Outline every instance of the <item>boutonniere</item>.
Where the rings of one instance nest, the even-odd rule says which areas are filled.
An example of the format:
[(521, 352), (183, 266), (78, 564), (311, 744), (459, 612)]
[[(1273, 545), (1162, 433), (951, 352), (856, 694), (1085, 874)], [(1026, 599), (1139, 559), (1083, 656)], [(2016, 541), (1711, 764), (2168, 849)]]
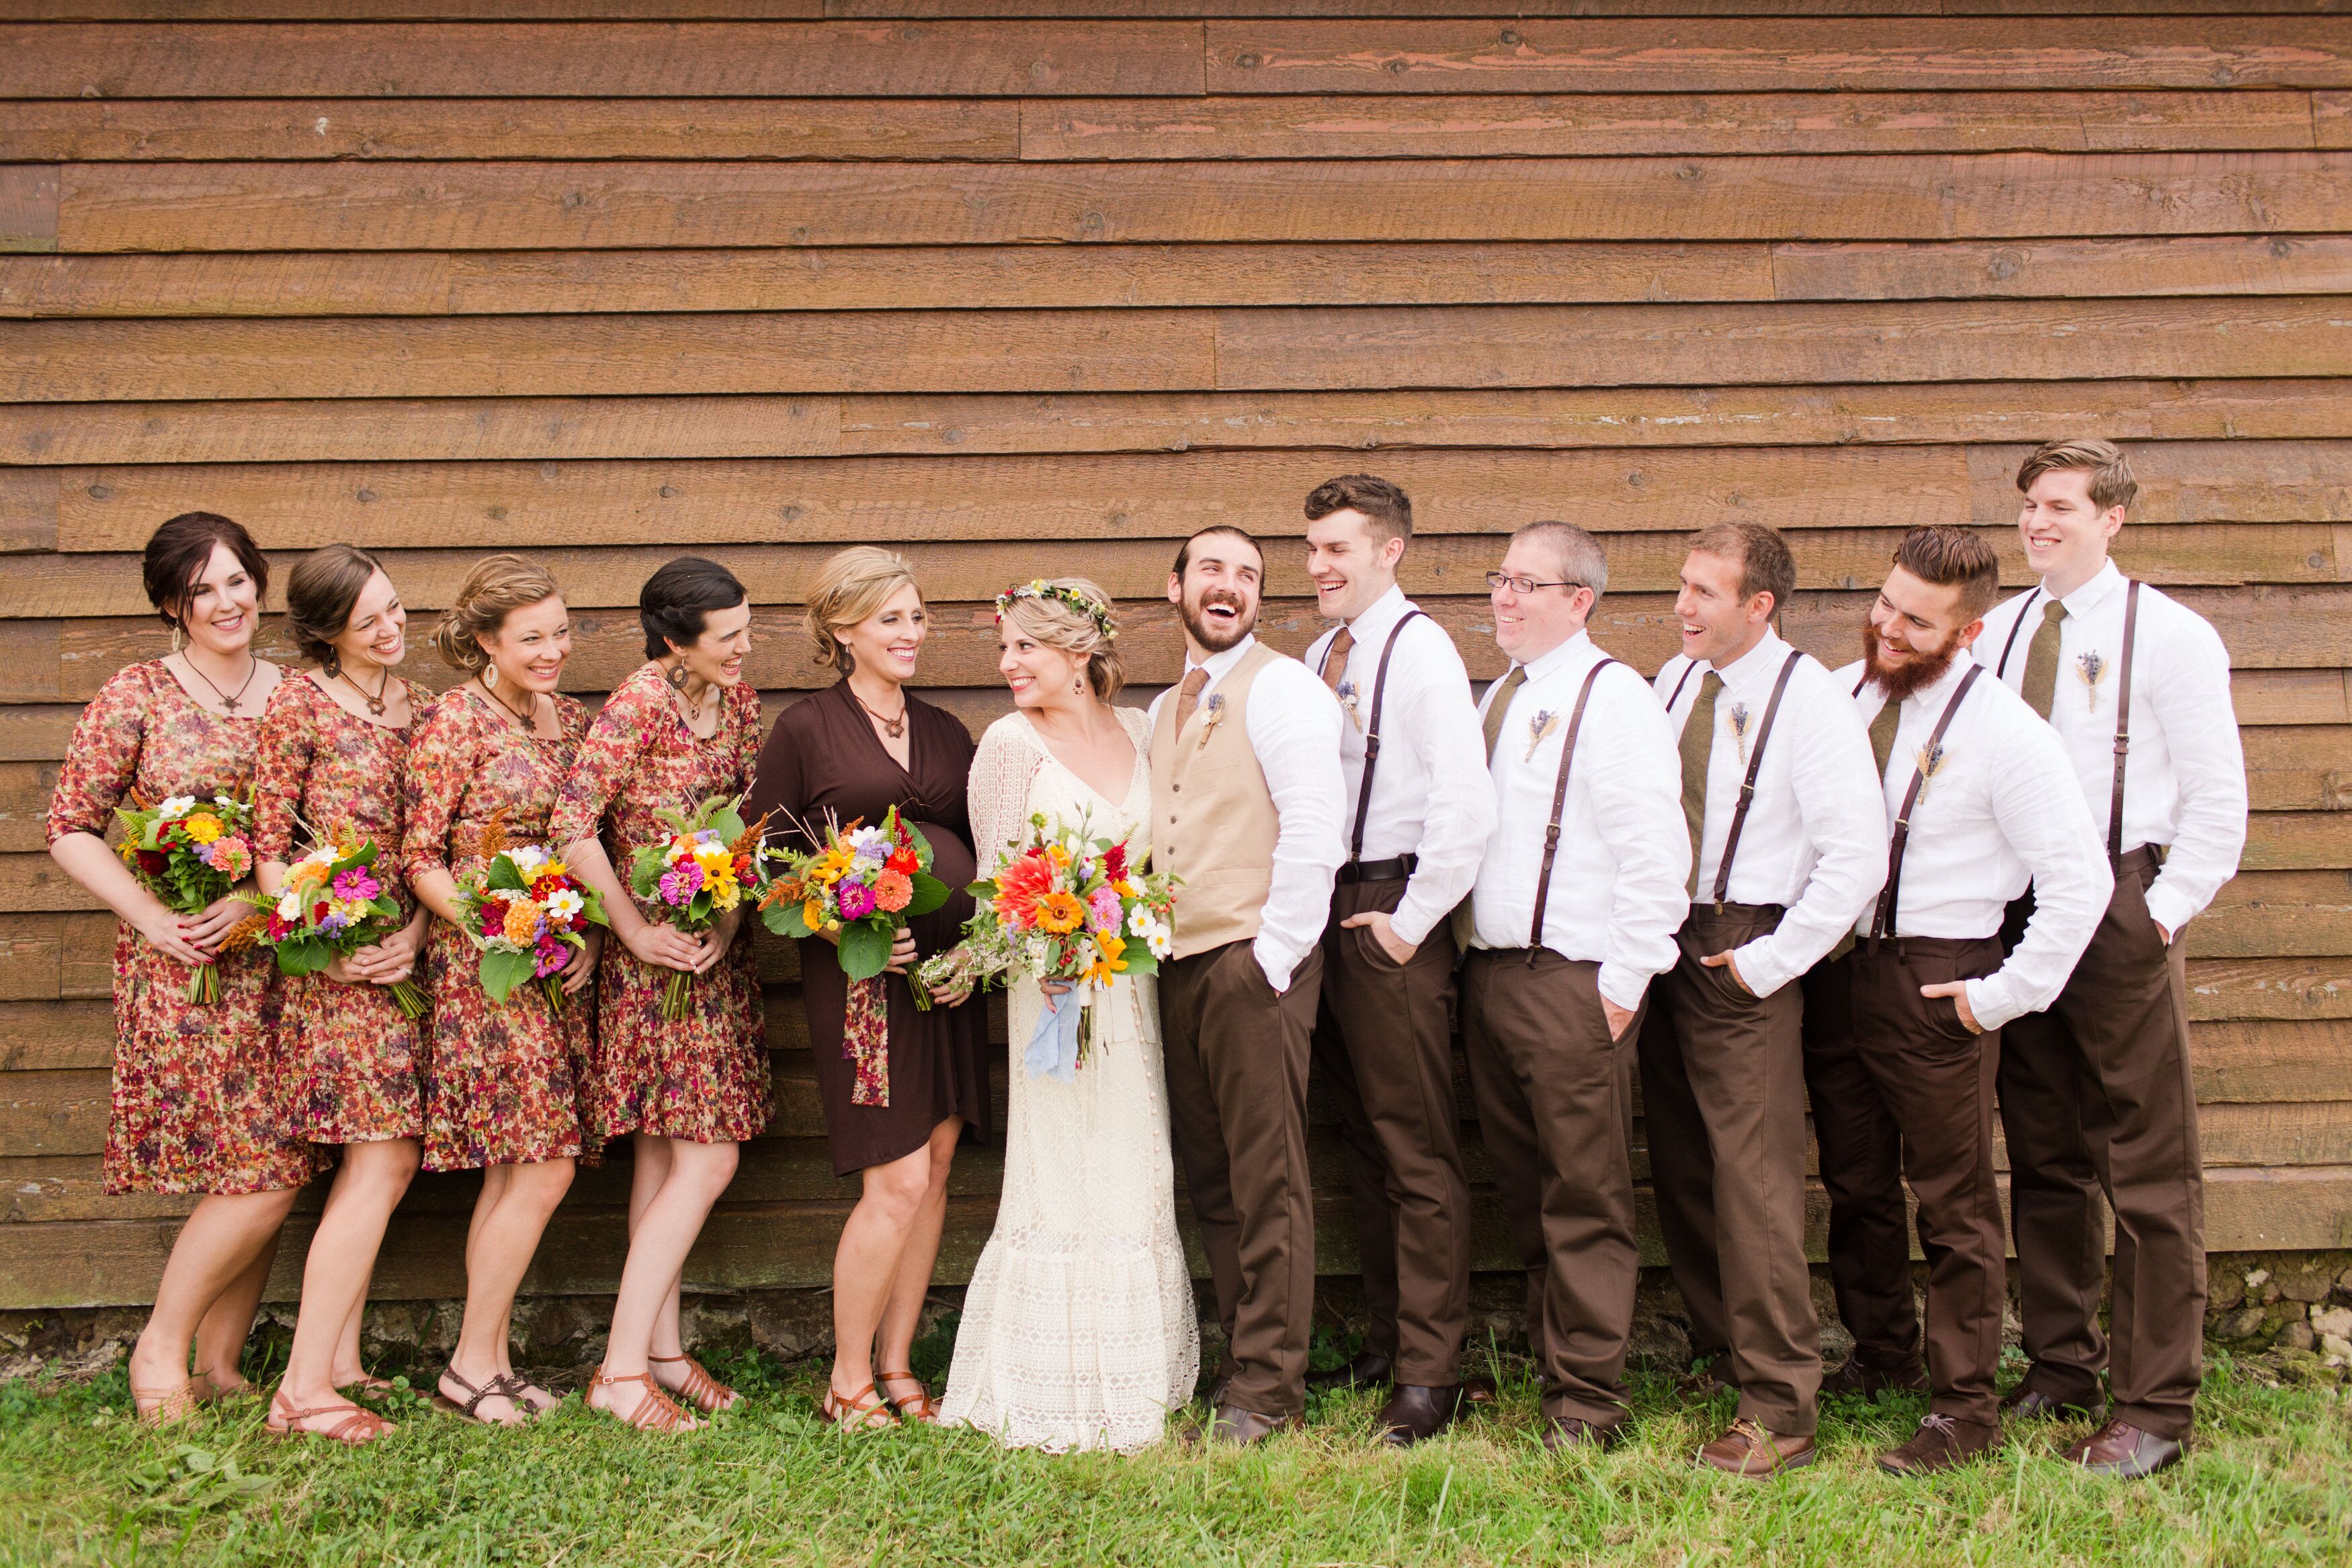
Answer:
[(2076, 673), (2086, 687), (2086, 706), (2095, 711), (2098, 688), (2109, 671), (2108, 664), (2097, 650), (2092, 648), (2079, 654), (2075, 663)]
[(1948, 759), (1948, 749), (1938, 742), (1932, 747), (1924, 746), (1915, 754), (1916, 765), (1922, 779), (1918, 801), (1924, 804), (1930, 783)]
[(1363, 728), (1363, 720), (1360, 711), (1358, 686), (1352, 679), (1343, 679), (1335, 691), (1341, 706), (1355, 722), (1360, 731)]
[(1558, 726), (1559, 716), (1549, 710), (1538, 710), (1529, 720), (1529, 737), (1524, 760), (1530, 760), (1540, 745)]
[(1745, 703), (1736, 702), (1730, 709), (1729, 718), (1735, 738), (1739, 764), (1744, 768), (1748, 760), (1747, 739), (1750, 713)]
[(1211, 693), (1201, 705), (1198, 747), (1205, 747), (1213, 732), (1222, 722), (1226, 712), (1224, 693)]

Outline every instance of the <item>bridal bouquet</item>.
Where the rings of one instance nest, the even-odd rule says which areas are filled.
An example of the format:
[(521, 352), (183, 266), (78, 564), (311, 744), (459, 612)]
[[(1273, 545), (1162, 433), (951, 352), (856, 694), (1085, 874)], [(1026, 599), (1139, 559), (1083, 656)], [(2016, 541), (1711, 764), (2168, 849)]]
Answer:
[(478, 852), (489, 855), (488, 866), (459, 880), (457, 899), (467, 920), (460, 926), (480, 953), (479, 979), (494, 1001), (503, 1005), (514, 989), (527, 979), (539, 978), (551, 1009), (561, 1013), (567, 1006), (561, 973), (584, 946), (587, 926), (608, 925), (599, 893), (570, 874), (564, 862), (546, 847), (506, 842), (502, 830), (487, 830)]
[[(345, 831), (322, 840), (289, 867), (278, 895), (274, 899), (259, 894), (246, 895), (259, 912), (232, 932), (223, 946), (259, 946), (273, 950), (281, 974), (297, 977), (321, 971), (333, 960), (392, 936), (404, 923), (400, 904), (373, 869), (379, 854), (373, 841)], [(427, 1011), (426, 1000), (414, 983), (404, 979), (387, 988), (406, 1017), (418, 1019)]]
[(1127, 841), (1095, 835), (1085, 818), (1075, 827), (1033, 813), (1027, 838), (1003, 853), (993, 880), (975, 883), (970, 890), (981, 905), (965, 927), (969, 972), (989, 979), (1011, 974), (1072, 984), (1075, 993), (1043, 1014), (1023, 1059), (1029, 1076), (1049, 1075), (1068, 1082), (1093, 1052), (1095, 1007), (1112, 993), (1119, 977), (1157, 974), (1159, 961), (1171, 953), (1174, 877), (1136, 867)]
[[(151, 807), (133, 794), (131, 807), (115, 809), (127, 831), (119, 852), (133, 875), (175, 914), (194, 918), (226, 895), (252, 870), (254, 860), (249, 840), (250, 805), (222, 793), (201, 804), (194, 796), (174, 796)], [(207, 964), (197, 967), (185, 996), (191, 1003), (212, 1004), (218, 1000), (219, 983), (216, 967)]]
[[(740, 907), (747, 891), (756, 889), (761, 823), (747, 829), (740, 814), (740, 798), (711, 797), (690, 813), (664, 808), (655, 814), (672, 832), (667, 841), (640, 847), (632, 856), (629, 886), (638, 899), (651, 904), (656, 916), (688, 935), (699, 936)], [(664, 994), (661, 1016), (674, 1021), (689, 1016), (695, 974), (685, 970), (671, 970)]]
[[(836, 937), (839, 967), (849, 980), (843, 1052), (856, 1067), (852, 1094), (853, 1104), (888, 1105), (887, 991), (882, 977), (898, 934), (911, 919), (939, 910), (950, 898), (950, 889), (932, 874), (933, 852), (926, 838), (892, 807), (877, 827), (826, 821), (821, 848), (808, 852), (769, 849), (764, 856), (780, 863), (761, 892), (759, 904), (763, 923), (775, 935), (798, 939), (827, 933)], [(918, 1006), (928, 1006), (929, 998), (917, 985)]]

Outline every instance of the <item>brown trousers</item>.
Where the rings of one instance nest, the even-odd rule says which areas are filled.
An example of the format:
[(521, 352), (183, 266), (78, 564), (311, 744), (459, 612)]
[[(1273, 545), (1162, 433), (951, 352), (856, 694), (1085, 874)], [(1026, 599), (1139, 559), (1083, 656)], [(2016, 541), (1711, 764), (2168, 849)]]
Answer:
[(1471, 951), (1461, 972), (1463, 1029), (1479, 1121), (1513, 1242), (1528, 1274), (1528, 1330), (1543, 1385), (1543, 1411), (1613, 1427), (1625, 1414), (1627, 1393), (1622, 1375), (1639, 1275), (1631, 1155), (1633, 1075), (1640, 1016), (1612, 1042), (1597, 988), (1598, 965), (1538, 949), (1530, 967), (1527, 949)]
[(1161, 966), (1160, 997), (1172, 1135), (1200, 1228), (1227, 1343), (1228, 1403), (1265, 1416), (1283, 1417), (1302, 1414), (1315, 1276), (1314, 1227), (1306, 1136), (1306, 1103), (1312, 1031), (1320, 992), (1321, 954), (1311, 949), (1297, 967), (1286, 993), (1273, 992), (1247, 941), (1238, 941)]
[[(2033, 1363), (2024, 1382), (2054, 1398), (2095, 1408), (2102, 1363), (2109, 1369), (2115, 1416), (2168, 1438), (2188, 1436), (2200, 1377), (2206, 1294), (2201, 1159), (2188, 1044), (2184, 943), (2166, 946), (2144, 904), (2161, 861), (2146, 846), (2121, 857), (2110, 905), (2063, 992), (2048, 1010), (2019, 1019), (2006, 1028), (1998, 1085), (2011, 1174), (2011, 1223), (2019, 1260), (2024, 1345)], [(2106, 1268), (2102, 1192), (2116, 1215), (2110, 1343), (2103, 1343), (2096, 1316)], [(2012, 907), (2006, 936), (2016, 939), (2032, 910), (2030, 895)]]
[(1443, 1387), (1458, 1382), (1461, 1344), (1466, 1329), (1471, 1243), (1469, 1197), (1461, 1160), (1452, 1060), (1455, 948), (1444, 922), (1430, 932), (1405, 966), (1395, 964), (1368, 928), (1345, 928), (1339, 922), (1365, 911), (1393, 913), (1408, 884), (1402, 879), (1336, 886), (1331, 918), (1324, 936), (1321, 1008), (1314, 1042), (1315, 1071), (1333, 1090), (1349, 1164), (1371, 1351), (1391, 1358), (1397, 1384)]
[(1993, 1157), (1993, 1123), (2001, 1031), (1968, 1032), (1951, 998), (1923, 998), (1919, 987), (1990, 975), (2003, 961), (1999, 938), (1954, 939), (1886, 938), (1874, 953), (1866, 942), (1833, 965), (1816, 993), (1843, 986), (1846, 1006), (1842, 1036), (1833, 1011), (1807, 1023), (1806, 1071), (1824, 1181), (1832, 1198), (1831, 1260), (1841, 1311), (1864, 1364), (1894, 1367), (1910, 1359), (1916, 1341), (1897, 1164), (1918, 1202), (1916, 1228), (1928, 1268), (1927, 1355), (1935, 1413), (1981, 1425), (1998, 1425), (1997, 1373), (2006, 1284), (2004, 1237)]
[(1791, 984), (1760, 999), (1732, 980), (1728, 968), (1705, 967), (1700, 960), (1770, 933), (1784, 914), (1780, 906), (1695, 904), (1680, 933), (1678, 965), (1652, 983), (1654, 1002), (1641, 1037), (1640, 1058), (1652, 1183), (1668, 1258), (1700, 1350), (1727, 1349), (1739, 1394), (1738, 1411), (1777, 1435), (1812, 1435), (1822, 1362), (1804, 1245), (1806, 1139), (1801, 990)]

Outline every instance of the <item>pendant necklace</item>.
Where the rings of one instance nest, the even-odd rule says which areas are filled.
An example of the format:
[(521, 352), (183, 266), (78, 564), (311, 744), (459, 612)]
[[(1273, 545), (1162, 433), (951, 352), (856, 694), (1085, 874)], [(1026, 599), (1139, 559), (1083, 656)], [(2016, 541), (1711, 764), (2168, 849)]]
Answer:
[(376, 693), (370, 695), (346, 672), (338, 666), (336, 673), (364, 702), (372, 716), (382, 717), (387, 711), (386, 695), (392, 674), (390, 667), (384, 669), (383, 677)]
[(530, 703), (530, 711), (526, 713), (518, 711), (495, 691), (488, 693), (499, 706), (512, 716), (520, 726), (536, 738), (536, 695), (528, 692), (524, 693)]
[(259, 661), (249, 656), (248, 674), (235, 695), (225, 693), (197, 664), (191, 655), (184, 659), (185, 666), (214, 691), (226, 714), (233, 716), (237, 712), (240, 702), (257, 672)]
[(880, 725), (887, 737), (894, 740), (903, 738), (907, 732), (908, 710), (903, 702), (899, 715), (894, 719), (876, 711), (853, 691), (853, 698), (873, 721)]

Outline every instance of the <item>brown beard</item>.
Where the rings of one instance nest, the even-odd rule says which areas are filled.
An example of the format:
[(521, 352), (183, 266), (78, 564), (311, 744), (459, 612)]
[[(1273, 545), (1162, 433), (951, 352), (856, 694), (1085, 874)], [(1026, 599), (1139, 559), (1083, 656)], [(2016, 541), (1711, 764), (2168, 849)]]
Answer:
[(1862, 633), (1865, 668), (1869, 681), (1882, 688), (1889, 704), (1898, 704), (1944, 677), (1961, 650), (1956, 639), (1937, 654), (1916, 654), (1903, 664), (1891, 669), (1881, 663), (1879, 639), (1874, 629), (1866, 623)]
[[(1254, 631), (1255, 618), (1237, 594), (1213, 590), (1203, 593), (1199, 601), (1188, 601), (1181, 607), (1181, 617), (1187, 630), (1197, 643), (1213, 653), (1221, 653), (1236, 645)], [(1207, 622), (1202, 612), (1213, 593), (1219, 603), (1231, 605), (1236, 612), (1231, 632)]]

